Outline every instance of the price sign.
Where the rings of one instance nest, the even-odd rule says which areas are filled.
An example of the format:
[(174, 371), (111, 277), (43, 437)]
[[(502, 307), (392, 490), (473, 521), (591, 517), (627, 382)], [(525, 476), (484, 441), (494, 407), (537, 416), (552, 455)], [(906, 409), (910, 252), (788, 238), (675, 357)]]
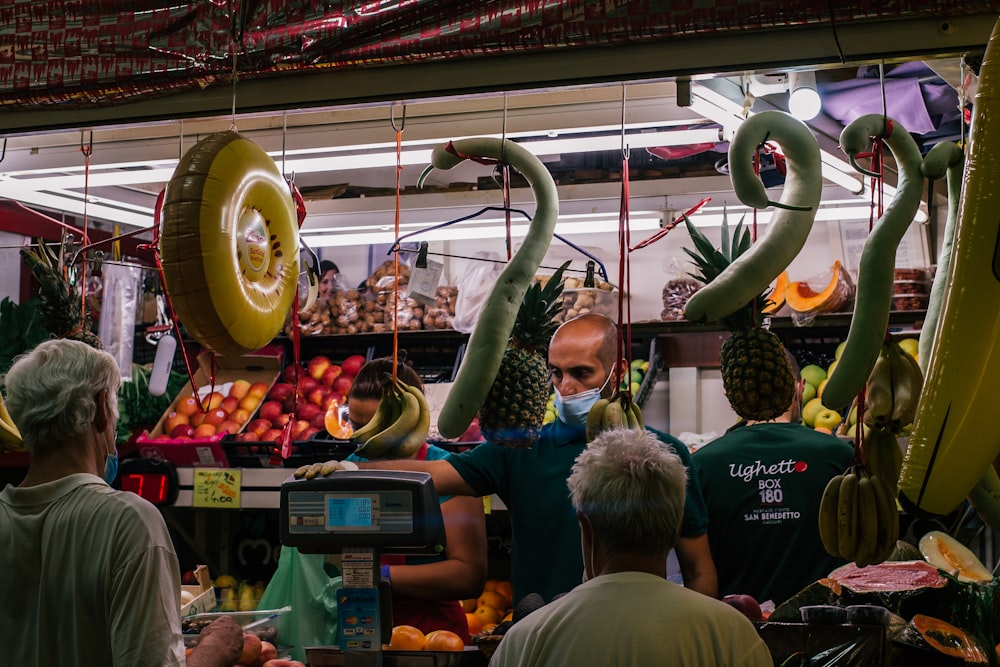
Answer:
[(193, 484), (193, 507), (221, 508), (240, 508), (241, 470), (237, 469), (195, 469)]

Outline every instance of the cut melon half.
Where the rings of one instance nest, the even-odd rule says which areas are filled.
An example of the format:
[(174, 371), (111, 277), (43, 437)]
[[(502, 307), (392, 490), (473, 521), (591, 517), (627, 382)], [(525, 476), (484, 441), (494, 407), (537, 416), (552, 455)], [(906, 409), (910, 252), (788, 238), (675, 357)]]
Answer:
[(942, 531), (930, 531), (920, 539), (918, 547), (927, 562), (941, 570), (957, 577), (960, 581), (971, 582), (988, 582), (993, 579), (993, 575), (972, 551), (955, 539)]

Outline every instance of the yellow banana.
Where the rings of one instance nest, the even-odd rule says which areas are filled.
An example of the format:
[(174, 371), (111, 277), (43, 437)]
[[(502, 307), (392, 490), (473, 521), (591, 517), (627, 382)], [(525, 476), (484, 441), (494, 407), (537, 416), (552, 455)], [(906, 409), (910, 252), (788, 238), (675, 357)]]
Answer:
[(414, 433), (420, 419), (420, 406), (415, 396), (409, 392), (405, 392), (397, 388), (396, 393), (402, 406), (398, 418), (384, 430), (371, 438), (358, 450), (358, 454), (370, 458), (382, 458), (391, 455), (391, 451), (406, 441), (408, 435)]
[(866, 382), (865, 397), (865, 409), (863, 417), (863, 423), (872, 428), (887, 426), (892, 412), (894, 398), (891, 371), (891, 363), (884, 345)]
[(854, 559), (858, 567), (864, 567), (872, 563), (877, 551), (880, 528), (874, 488), (870, 478), (867, 473), (860, 473), (858, 478), (856, 519), (858, 536)]
[(996, 409), (992, 381), (1000, 372), (1000, 345), (996, 345), (996, 334), (1000, 328), (1000, 281), (996, 272), (997, 222), (1000, 217), (1000, 189), (996, 185), (996, 174), (1000, 172), (1000, 124), (993, 121), (1000, 109), (1000, 21), (994, 27), (984, 55), (973, 106), (973, 117), (955, 239), (942, 311), (934, 335), (940, 341), (932, 349), (899, 485), (902, 493), (917, 510), (938, 515), (949, 515), (968, 495), (1000, 452), (995, 423), (986, 417)]
[(430, 426), (431, 416), (429, 407), (423, 394), (418, 388), (408, 385), (402, 381), (398, 381), (399, 388), (416, 398), (419, 413), (415, 428), (404, 438), (403, 442), (388, 452), (388, 457), (398, 459), (409, 458), (416, 454), (426, 441)]
[(841, 556), (852, 561), (856, 552), (858, 536), (857, 525), (857, 501), (858, 475), (852, 470), (844, 474), (844, 478), (840, 486), (838, 497), (838, 550)]
[(824, 549), (832, 556), (836, 557), (840, 556), (838, 541), (838, 507), (840, 486), (844, 479), (843, 475), (838, 475), (830, 479), (824, 490), (820, 504), (818, 523), (819, 532)]
[(587, 442), (592, 441), (603, 429), (604, 412), (609, 402), (608, 398), (602, 398), (589, 410), (586, 422), (585, 435)]

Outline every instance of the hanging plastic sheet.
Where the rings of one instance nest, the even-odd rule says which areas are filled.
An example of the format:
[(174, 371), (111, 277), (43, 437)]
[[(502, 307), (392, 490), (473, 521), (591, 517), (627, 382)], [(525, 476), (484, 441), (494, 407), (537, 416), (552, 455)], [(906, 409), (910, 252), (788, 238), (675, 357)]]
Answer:
[(141, 296), (141, 286), (142, 270), (141, 266), (115, 262), (104, 262), (102, 268), (103, 291), (99, 329), (99, 336), (105, 348), (116, 360), (124, 381), (131, 381), (137, 303)]

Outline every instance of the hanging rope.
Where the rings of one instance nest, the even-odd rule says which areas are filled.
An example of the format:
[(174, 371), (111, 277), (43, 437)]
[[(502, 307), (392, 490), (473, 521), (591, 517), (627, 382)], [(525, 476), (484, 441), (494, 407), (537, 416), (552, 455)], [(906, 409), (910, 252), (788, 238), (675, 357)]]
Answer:
[[(93, 150), (93, 132), (91, 129), (87, 143), (84, 142), (84, 131), (81, 129), (80, 150), (84, 157), (85, 168), (84, 177), (83, 218), (82, 224), (83, 228), (83, 242), (88, 244), (88, 211), (89, 189), (89, 174), (90, 160)], [(86, 285), (85, 280), (80, 283), (81, 309), (81, 316), (86, 320), (87, 313), (86, 298)], [(64, 277), (68, 278), (69, 265), (64, 265)]]
[[(402, 136), (405, 126), (405, 116), (406, 108), (405, 103), (402, 107), (402, 116), (400, 122), (397, 126), (393, 107), (391, 111), (391, 124), (395, 133), (396, 163), (395, 204), (394, 219), (394, 237), (399, 239), (400, 233), (401, 203), (401, 176), (403, 168), (401, 157)], [(397, 251), (394, 255), (394, 284), (392, 292), (392, 302), (393, 322), (392, 331), (393, 335), (392, 352), (393, 357), (392, 372), (392, 380), (396, 382), (399, 353), (399, 315), (398, 308), (399, 280), (400, 275), (399, 268), (399, 255)]]
[[(622, 184), (620, 194), (619, 233), (619, 286), (618, 313), (617, 360), (626, 359), (629, 369), (631, 365), (631, 320), (630, 303), (626, 305), (625, 300), (626, 294), (631, 294), (630, 277), (630, 239), (629, 220), (630, 216), (629, 199), (629, 148), (625, 140), (626, 86), (622, 85), (621, 123)], [(616, 363), (614, 377), (616, 391), (620, 387), (623, 380), (621, 365)], [(628, 340), (627, 350), (623, 341)]]

